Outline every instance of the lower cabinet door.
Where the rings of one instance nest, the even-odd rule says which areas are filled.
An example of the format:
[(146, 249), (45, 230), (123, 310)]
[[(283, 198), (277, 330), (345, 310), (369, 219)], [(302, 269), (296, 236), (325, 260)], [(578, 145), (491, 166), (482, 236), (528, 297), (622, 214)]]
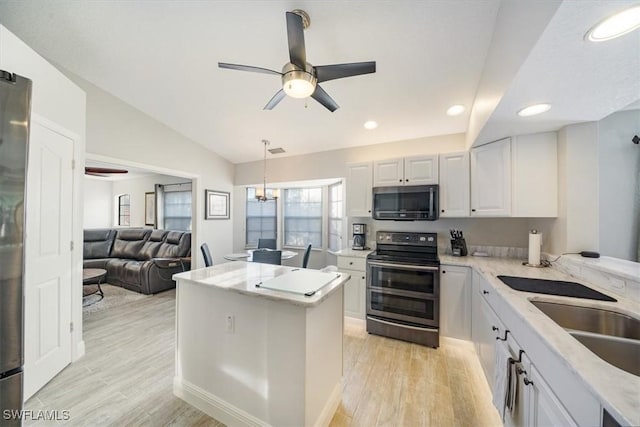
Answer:
[(440, 275), (440, 331), (442, 336), (450, 337), (467, 341), (471, 339), (471, 273), (468, 267), (442, 265)]
[(529, 395), (529, 419), (528, 425), (533, 427), (560, 426), (573, 427), (578, 425), (576, 423), (557, 398), (547, 383), (533, 365), (530, 368), (530, 374), (528, 377), (531, 382), (528, 387), (532, 389)]
[(351, 279), (344, 284), (344, 312), (345, 316), (361, 319), (365, 319), (365, 288), (366, 284), (365, 277), (365, 273), (361, 271), (346, 270), (342, 270), (342, 272), (350, 275)]

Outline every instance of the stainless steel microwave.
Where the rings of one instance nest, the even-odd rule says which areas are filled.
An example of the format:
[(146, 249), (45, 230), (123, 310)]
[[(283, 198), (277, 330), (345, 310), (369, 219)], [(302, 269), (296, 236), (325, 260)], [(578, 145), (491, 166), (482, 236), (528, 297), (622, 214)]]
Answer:
[(426, 185), (422, 186), (409, 186), (373, 187), (372, 202), (373, 206), (372, 211), (373, 219), (380, 220), (412, 221), (419, 220), (428, 221), (437, 220), (439, 216), (438, 189), (438, 185)]

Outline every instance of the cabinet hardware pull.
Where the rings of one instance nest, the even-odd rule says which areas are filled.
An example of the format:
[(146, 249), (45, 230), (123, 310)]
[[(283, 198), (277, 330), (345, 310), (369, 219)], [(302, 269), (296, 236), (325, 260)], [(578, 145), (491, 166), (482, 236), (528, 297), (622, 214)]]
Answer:
[(510, 331), (509, 330), (505, 330), (504, 337), (505, 338), (497, 337), (496, 336), (496, 340), (505, 341), (507, 341), (507, 335)]
[(489, 294), (489, 291), (485, 290), (481, 291), (484, 293), (482, 294), (486, 294), (484, 295)]
[(365, 278), (365, 276), (362, 276), (363, 281)]
[(494, 326), (492, 326), (492, 331), (497, 331), (500, 329), (498, 327)]
[(402, 182), (402, 179), (400, 179), (399, 182)]
[(476, 212), (476, 209), (472, 209), (472, 212)]
[(446, 210), (442, 209), (441, 212), (444, 213), (445, 211)]
[(527, 377), (524, 377), (523, 382), (524, 380), (524, 384), (528, 386), (528, 385), (532, 385), (534, 384), (532, 380), (531, 382)]
[(405, 182), (409, 182), (409, 179), (406, 179)]
[(353, 265), (353, 262), (349, 262), (349, 265)]
[(443, 270), (442, 273), (443, 274), (445, 274), (447, 272)]

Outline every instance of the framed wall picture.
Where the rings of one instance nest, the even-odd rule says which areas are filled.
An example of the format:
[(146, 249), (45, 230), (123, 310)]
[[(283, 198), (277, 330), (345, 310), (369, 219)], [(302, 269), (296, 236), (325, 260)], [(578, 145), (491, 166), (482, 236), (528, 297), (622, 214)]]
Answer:
[(205, 220), (216, 219), (230, 219), (230, 193), (221, 191), (209, 190), (205, 190)]
[(150, 226), (155, 226), (155, 192), (145, 192), (145, 225)]

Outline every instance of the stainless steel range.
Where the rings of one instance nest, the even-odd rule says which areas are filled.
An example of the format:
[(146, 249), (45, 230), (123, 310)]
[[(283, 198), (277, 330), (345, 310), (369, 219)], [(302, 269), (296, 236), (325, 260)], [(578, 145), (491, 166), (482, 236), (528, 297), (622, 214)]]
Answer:
[(376, 236), (377, 249), (367, 256), (366, 326), (368, 332), (375, 334), (417, 343), (435, 348), (439, 347), (439, 272), (440, 264), (437, 252), (437, 233), (413, 233), (377, 231)]

